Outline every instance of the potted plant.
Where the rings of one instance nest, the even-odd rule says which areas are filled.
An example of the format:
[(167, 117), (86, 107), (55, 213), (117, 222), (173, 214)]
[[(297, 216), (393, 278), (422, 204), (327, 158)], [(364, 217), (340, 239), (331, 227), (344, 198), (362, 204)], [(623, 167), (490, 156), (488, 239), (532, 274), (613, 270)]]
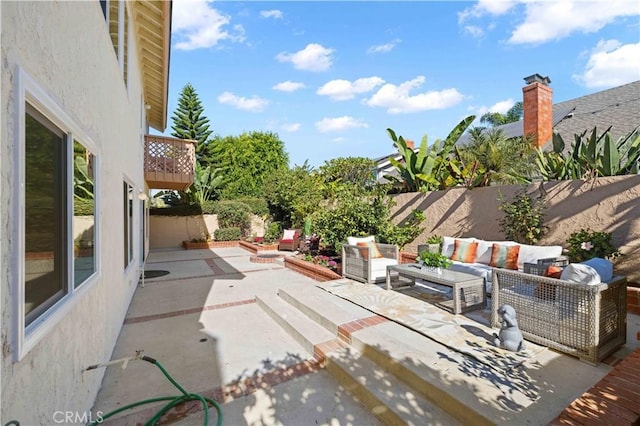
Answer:
[(433, 235), (428, 238), (426, 242), (428, 246), (429, 251), (436, 253), (440, 253), (441, 245), (443, 240), (441, 236), (437, 235)]
[(423, 268), (430, 268), (440, 272), (442, 268), (446, 268), (450, 266), (452, 262), (445, 255), (424, 250), (419, 253), (417, 259), (417, 263)]

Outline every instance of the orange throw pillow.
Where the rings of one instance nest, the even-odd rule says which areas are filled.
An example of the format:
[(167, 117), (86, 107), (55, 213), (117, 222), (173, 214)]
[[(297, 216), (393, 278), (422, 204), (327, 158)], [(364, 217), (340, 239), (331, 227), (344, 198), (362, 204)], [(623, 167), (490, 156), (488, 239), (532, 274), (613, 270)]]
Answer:
[(489, 266), (514, 270), (518, 270), (518, 259), (520, 247), (519, 245), (508, 246), (496, 244), (494, 243), (492, 247), (492, 253), (490, 261)]
[(546, 269), (543, 276), (548, 277), (555, 278), (559, 279), (562, 273), (563, 269), (562, 267), (550, 265)]
[(376, 243), (374, 242), (359, 242), (358, 241), (357, 246), (364, 247), (368, 248), (368, 250), (361, 250), (365, 259), (374, 258), (381, 258), (383, 257), (378, 248)]
[(478, 242), (464, 241), (455, 239), (454, 242), (454, 250), (451, 259), (457, 261), (465, 263), (473, 263), (475, 262), (478, 244)]

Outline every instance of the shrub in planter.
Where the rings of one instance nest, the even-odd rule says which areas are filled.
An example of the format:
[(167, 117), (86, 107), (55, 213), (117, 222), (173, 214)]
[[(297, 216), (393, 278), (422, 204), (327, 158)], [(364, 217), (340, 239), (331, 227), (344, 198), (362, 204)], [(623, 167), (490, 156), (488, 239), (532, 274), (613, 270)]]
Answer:
[(596, 232), (589, 229), (582, 229), (577, 232), (572, 233), (567, 240), (569, 244), (568, 253), (571, 262), (581, 262), (595, 257), (606, 258), (611, 260), (623, 254), (614, 246), (611, 240), (612, 236), (611, 233), (603, 232)]
[(218, 201), (213, 211), (217, 214), (218, 222), (221, 228), (239, 228), (242, 236), (243, 235), (247, 236), (251, 227), (250, 208), (245, 203), (228, 199), (227, 201)]
[(215, 241), (235, 241), (240, 240), (242, 234), (240, 228), (234, 227), (229, 228), (220, 228), (214, 231), (214, 237)]
[(279, 239), (282, 235), (282, 228), (280, 222), (270, 222), (265, 226), (264, 241), (266, 243), (271, 243)]

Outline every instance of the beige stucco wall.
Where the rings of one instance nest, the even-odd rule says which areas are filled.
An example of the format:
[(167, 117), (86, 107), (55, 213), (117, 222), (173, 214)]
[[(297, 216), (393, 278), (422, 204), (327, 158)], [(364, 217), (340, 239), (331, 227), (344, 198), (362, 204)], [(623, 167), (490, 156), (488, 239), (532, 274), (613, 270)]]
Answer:
[[(640, 283), (640, 175), (630, 176), (600, 178), (589, 181), (564, 181), (544, 183), (543, 187), (546, 194), (546, 224), (550, 229), (540, 244), (556, 244), (567, 247), (566, 240), (570, 234), (586, 227), (594, 231), (611, 232), (614, 242), (625, 255), (615, 260), (615, 273), (627, 276), (633, 282)], [(425, 229), (421, 236), (407, 246), (407, 250), (415, 250), (417, 244), (424, 242), (427, 237), (434, 234), (448, 236), (473, 237), (494, 240), (505, 239), (499, 227), (499, 220), (504, 216), (499, 209), (501, 199), (510, 200), (521, 186), (498, 186), (471, 189), (458, 188), (442, 191), (401, 194), (395, 196), (394, 221), (401, 222), (415, 209), (424, 211), (426, 219), (424, 223)], [(527, 186), (527, 193), (540, 194), (540, 183)]]
[[(0, 425), (14, 419), (25, 425), (52, 424), (54, 411), (89, 412), (101, 383), (103, 369), (82, 373), (86, 366), (109, 359), (138, 279), (141, 261), (139, 231), (134, 234), (134, 261), (125, 271), (123, 263), (123, 179), (127, 179), (137, 188), (144, 188), (143, 163), (141, 83), (135, 44), (130, 42), (128, 92), (123, 82), (99, 2), (17, 2), (1, 1), (0, 5), (1, 25), (1, 64), (2, 84), (0, 174), (2, 181), (0, 197), (0, 259), (2, 364)], [(17, 182), (14, 155), (18, 142), (15, 100), (18, 67), (22, 68), (36, 83), (95, 144), (98, 165), (97, 194), (99, 221), (97, 228), (100, 237), (98, 251), (100, 261), (99, 278), (78, 297), (74, 297), (63, 316), (19, 362), (13, 360), (13, 322), (16, 312), (11, 298), (19, 285), (16, 267), (21, 261), (16, 245), (20, 218), (15, 215), (14, 186)], [(140, 203), (134, 203), (134, 229), (140, 229)]]
[[(181, 246), (183, 241), (188, 241), (194, 238), (198, 239), (203, 238), (208, 234), (213, 237), (215, 230), (219, 228), (217, 219), (217, 215), (202, 215), (200, 216), (150, 216), (150, 231), (149, 244), (151, 249), (177, 247)], [(257, 216), (252, 216), (251, 231), (252, 235), (259, 236), (264, 236), (264, 220)]]

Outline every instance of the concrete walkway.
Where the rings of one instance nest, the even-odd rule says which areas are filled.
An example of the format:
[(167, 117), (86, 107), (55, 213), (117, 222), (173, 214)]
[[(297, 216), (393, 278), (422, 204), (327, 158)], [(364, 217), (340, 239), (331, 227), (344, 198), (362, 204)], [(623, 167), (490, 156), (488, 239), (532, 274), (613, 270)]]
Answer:
[[(426, 346), (440, 357), (430, 365), (451, 363), (445, 376), (453, 375), (456, 355), (443, 346), (409, 335), (410, 331), (394, 323), (378, 319), (349, 306), (349, 302), (326, 299), (336, 297), (316, 288), (316, 282), (277, 263), (252, 263), (250, 253), (240, 248), (206, 250), (171, 250), (151, 252), (145, 269), (170, 272), (138, 286), (111, 359), (133, 356), (138, 349), (159, 361), (186, 390), (223, 402), (224, 425), (281, 425), (376, 425), (383, 416), (374, 416), (375, 409), (367, 408), (353, 397), (354, 386), (348, 385), (350, 393), (335, 379), (335, 367), (348, 352), (367, 342), (367, 347), (386, 348), (396, 337), (403, 336), (402, 342), (413, 342), (414, 348), (389, 347), (385, 352), (402, 351), (402, 360), (411, 359)], [(491, 417), (489, 393), (496, 392), (496, 402), (505, 404), (499, 388), (484, 388), (480, 378), (468, 377), (450, 381), (457, 386), (452, 393), (476, 392), (466, 400), (471, 412), (478, 412), (497, 423), (511, 423), (525, 417), (528, 424), (546, 424), (573, 400), (603, 378), (611, 369), (609, 365), (589, 366), (574, 359), (549, 350), (541, 362), (546, 366), (552, 360), (556, 368), (533, 370), (532, 378), (554, 390), (557, 395), (545, 395), (543, 388), (522, 418), (514, 411), (510, 414), (503, 407)], [(159, 396), (178, 395), (177, 391), (153, 365), (140, 361), (133, 361), (124, 370), (117, 364), (107, 369), (94, 409), (105, 413), (136, 401)], [(325, 330), (316, 333), (318, 344), (307, 345), (300, 339), (294, 339), (277, 320), (293, 320), (294, 313), (279, 305), (283, 297), (300, 298), (308, 298), (306, 309), (313, 310), (316, 303), (337, 324), (345, 324), (351, 346), (342, 344), (333, 347), (331, 342), (340, 340)], [(448, 424), (461, 423), (415, 399), (410, 390), (401, 392), (390, 387), (389, 380), (382, 375), (398, 366), (393, 363), (383, 368), (374, 365), (363, 369), (361, 375), (372, 383), (374, 376), (381, 378), (388, 394), (411, 396), (412, 404), (430, 416), (410, 418), (402, 421), (409, 424)], [(123, 412), (104, 423), (115, 425), (141, 424), (155, 414), (164, 403), (156, 403)], [(183, 425), (202, 424), (203, 412), (197, 404), (187, 404), (171, 414), (167, 421)], [(635, 335), (640, 328), (640, 318), (630, 315), (629, 327), (630, 343), (619, 352), (621, 357), (638, 347)], [(313, 356), (321, 348), (334, 365), (324, 369)], [(345, 358), (355, 368), (363, 368), (368, 361), (352, 355)], [(481, 322), (487, 319), (487, 312), (477, 311), (467, 316)], [(215, 424), (215, 410), (210, 409), (210, 424)], [(369, 397), (356, 393), (365, 403)], [(415, 374), (429, 373), (425, 367)]]
[[(300, 344), (293, 339), (256, 304), (256, 296), (273, 294), (281, 287), (313, 287), (315, 281), (274, 263), (253, 263), (249, 261), (250, 253), (240, 247), (208, 250), (184, 250), (151, 252), (146, 264), (146, 270), (170, 271), (168, 275), (148, 280), (136, 290), (112, 357), (116, 359), (134, 355), (137, 349), (158, 360), (179, 384), (188, 391), (225, 401), (222, 405), (225, 425), (257, 424), (262, 425), (375, 425), (380, 423), (329, 375)], [(94, 409), (105, 413), (139, 400), (179, 394), (156, 367), (143, 361), (130, 362), (124, 371), (119, 365), (108, 367)], [(143, 422), (152, 416), (164, 403), (157, 403), (124, 412), (106, 421), (106, 425), (131, 425)], [(180, 420), (186, 424), (202, 424), (200, 407), (191, 407), (192, 411), (173, 416), (172, 420)], [(246, 388), (245, 383), (251, 377), (255, 388)], [(215, 421), (215, 409), (210, 414)]]

